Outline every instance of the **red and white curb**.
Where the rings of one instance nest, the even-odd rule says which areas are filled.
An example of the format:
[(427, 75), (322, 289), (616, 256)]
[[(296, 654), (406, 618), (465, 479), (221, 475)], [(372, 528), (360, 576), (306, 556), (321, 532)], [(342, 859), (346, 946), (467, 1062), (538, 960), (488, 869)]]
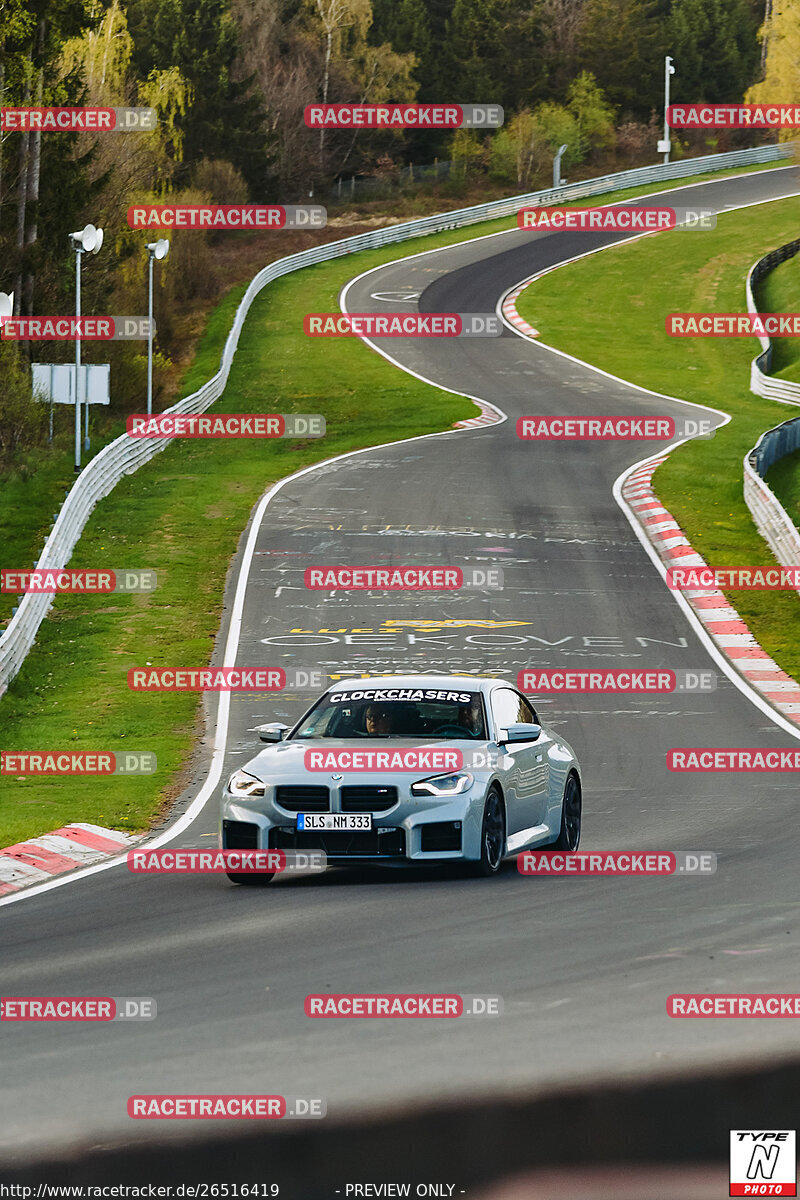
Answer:
[(507, 295), (502, 302), (502, 312), (505, 317), (519, 332), (530, 337), (538, 337), (540, 332), (521, 317), (516, 308), (516, 301), (521, 293), (534, 281), (533, 278), (525, 281)]
[(480, 416), (460, 421), (454, 423), (454, 428), (474, 428), (487, 426), (502, 423), (503, 419), (499, 414), (497, 409), (475, 398), (471, 398), (480, 410)]
[[(800, 684), (785, 672), (764, 651), (722, 591), (715, 589), (693, 589), (681, 592), (718, 649), (745, 680), (772, 706), (794, 724), (800, 725)], [(665, 566), (670, 567), (675, 565), (704, 567), (708, 565), (702, 556), (694, 550), (678, 523), (653, 492), (651, 482), (654, 471), (667, 457), (666, 453), (635, 469), (627, 478), (622, 488), (622, 495)]]
[(0, 897), (46, 881), (56, 876), (119, 854), (140, 840), (137, 836), (87, 823), (75, 823), (46, 834), (0, 850)]

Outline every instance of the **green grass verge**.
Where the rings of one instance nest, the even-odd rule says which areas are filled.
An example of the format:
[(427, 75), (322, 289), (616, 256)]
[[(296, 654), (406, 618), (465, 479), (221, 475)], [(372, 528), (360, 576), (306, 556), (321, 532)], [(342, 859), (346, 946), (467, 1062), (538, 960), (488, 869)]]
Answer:
[[(196, 695), (175, 693), (133, 694), (125, 686), (128, 667), (146, 664), (192, 667), (207, 664), (218, 628), (226, 569), (253, 504), (271, 482), (307, 464), (352, 449), (448, 427), (476, 411), (470, 402), (419, 383), (355, 341), (309, 341), (298, 329), (299, 313), (336, 309), (339, 288), (357, 273), (396, 258), (514, 227), (510, 217), (311, 267), (270, 285), (254, 303), (242, 334), (225, 395), (212, 411), (323, 412), (329, 427), (323, 442), (177, 442), (118, 486), (94, 511), (69, 565), (99, 567), (144, 566), (158, 570), (159, 590), (146, 596), (58, 597), (20, 674), (0, 702), (3, 750), (147, 749), (157, 753), (160, 770), (152, 777), (6, 779), (0, 817), (0, 846), (41, 834), (73, 819), (132, 830), (143, 830), (186, 782), (186, 766), (200, 728), (201, 705)], [(194, 390), (213, 374), (244, 287), (233, 289), (212, 313), (194, 363), (184, 380), (184, 394)], [(35, 487), (29, 537), (20, 519), (5, 550), (5, 563), (24, 564), (35, 559), (57, 498)], [(19, 502), (19, 494), (7, 486), (0, 487), (0, 503)], [(64, 486), (60, 478), (53, 483), (59, 504)]]
[(766, 477), (767, 482), (796, 526), (800, 529), (800, 450), (786, 456), (774, 464), (768, 471)]
[[(761, 311), (784, 312), (800, 312), (800, 254), (779, 265), (765, 277), (759, 289), (758, 302)], [(800, 528), (800, 451), (778, 461), (767, 473), (767, 482), (795, 524)], [(778, 338), (773, 340), (773, 351), (772, 374), (791, 381), (800, 382), (800, 343), (798, 339)]]
[[(749, 365), (759, 346), (755, 339), (671, 338), (665, 334), (665, 318), (670, 311), (744, 311), (744, 277), (754, 261), (797, 234), (800, 200), (793, 198), (764, 205), (755, 221), (752, 210), (723, 214), (714, 232), (667, 232), (598, 253), (548, 274), (522, 294), (516, 307), (541, 333), (541, 340), (638, 385), (729, 412), (733, 419), (710, 440), (697, 440), (676, 450), (654, 474), (655, 490), (700, 553), (714, 566), (773, 562), (742, 498), (742, 459), (763, 431), (791, 415), (785, 407), (749, 393)], [(800, 598), (794, 593), (734, 592), (728, 596), (765, 650), (793, 675), (800, 675)], [(626, 335), (609, 338), (609, 330), (624, 330)]]
[[(760, 312), (800, 312), (800, 254), (780, 264), (765, 276), (758, 289), (757, 300)], [(800, 383), (800, 341), (795, 338), (774, 338), (771, 374)]]

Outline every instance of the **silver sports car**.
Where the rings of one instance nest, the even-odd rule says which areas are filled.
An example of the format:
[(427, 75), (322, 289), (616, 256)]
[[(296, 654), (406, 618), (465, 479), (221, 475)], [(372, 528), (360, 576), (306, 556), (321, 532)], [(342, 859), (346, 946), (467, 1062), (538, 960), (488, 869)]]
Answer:
[[(292, 728), (276, 723), (259, 727), (261, 741), (271, 743), (229, 778), (222, 797), (221, 846), (228, 849), (324, 850), (329, 863), (417, 864), (468, 861), (480, 875), (495, 875), (504, 857), (533, 848), (575, 850), (579, 844), (582, 804), (581, 771), (572, 748), (558, 735), (540, 723), (531, 703), (510, 683), (493, 677), (410, 675), (340, 681), (331, 686)], [(229, 874), (236, 883), (263, 883), (272, 876), (261, 874)]]

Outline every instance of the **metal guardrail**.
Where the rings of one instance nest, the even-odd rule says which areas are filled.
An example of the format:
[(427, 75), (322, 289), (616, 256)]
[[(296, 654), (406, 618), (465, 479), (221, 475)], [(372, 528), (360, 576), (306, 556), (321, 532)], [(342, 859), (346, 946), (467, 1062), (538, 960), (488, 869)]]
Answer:
[[(800, 383), (776, 379), (769, 375), (772, 366), (773, 348), (771, 338), (764, 336), (758, 336), (763, 351), (751, 362), (750, 390), (755, 394), (782, 403), (800, 405)], [(751, 267), (746, 280), (746, 293), (747, 311), (753, 313), (759, 311), (755, 296), (755, 289), (763, 277), (778, 265), (800, 252), (800, 239), (796, 239), (776, 249), (759, 260)]]
[[(304, 251), (269, 264), (254, 277), (240, 303), (222, 354), (219, 370), (203, 387), (165, 411), (181, 413), (196, 413), (206, 411), (224, 392), (243, 324), (253, 300), (268, 283), (297, 270), (355, 252), (511, 215), (524, 205), (557, 203), (637, 186), (688, 177), (729, 168), (777, 161), (794, 155), (794, 143), (782, 143), (639, 168), (457, 210), (383, 228)], [(123, 434), (100, 451), (84, 468), (68, 494), (36, 565), (55, 571), (66, 566), (91, 512), (125, 474), (130, 474), (167, 446), (171, 439), (138, 440)], [(52, 595), (26, 593), (0, 639), (0, 696), (17, 674), (52, 603)]]
[[(770, 467), (781, 458), (800, 449), (800, 418), (793, 418), (763, 433), (756, 445), (743, 459), (743, 486), (744, 498), (759, 532), (766, 541), (778, 562), (787, 566), (800, 565), (800, 532), (766, 482), (765, 477)], [(788, 404), (800, 405), (800, 383), (773, 379), (767, 373), (771, 369), (773, 349), (770, 337), (758, 336), (763, 351), (751, 362), (751, 391), (765, 398)], [(755, 289), (764, 276), (776, 266), (800, 253), (800, 238), (776, 248), (751, 266), (746, 282), (746, 302), (749, 313), (759, 311), (755, 296)]]
[(761, 435), (757, 444), (744, 458), (744, 498), (760, 533), (764, 537), (778, 562), (786, 566), (800, 565), (800, 532), (764, 479), (771, 466), (781, 458), (800, 449), (800, 416), (785, 422)]

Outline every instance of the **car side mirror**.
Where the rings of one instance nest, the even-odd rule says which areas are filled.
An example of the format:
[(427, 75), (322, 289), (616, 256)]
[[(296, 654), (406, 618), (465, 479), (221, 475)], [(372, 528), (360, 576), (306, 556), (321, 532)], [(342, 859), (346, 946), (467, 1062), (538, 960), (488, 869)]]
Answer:
[(517, 743), (533, 741), (539, 738), (542, 731), (541, 725), (534, 723), (517, 723), (507, 727), (505, 731), (505, 737), (502, 736), (498, 739), (499, 743)]
[(259, 736), (260, 741), (268, 743), (276, 743), (282, 741), (289, 726), (279, 722), (273, 722), (257, 727), (257, 731)]

